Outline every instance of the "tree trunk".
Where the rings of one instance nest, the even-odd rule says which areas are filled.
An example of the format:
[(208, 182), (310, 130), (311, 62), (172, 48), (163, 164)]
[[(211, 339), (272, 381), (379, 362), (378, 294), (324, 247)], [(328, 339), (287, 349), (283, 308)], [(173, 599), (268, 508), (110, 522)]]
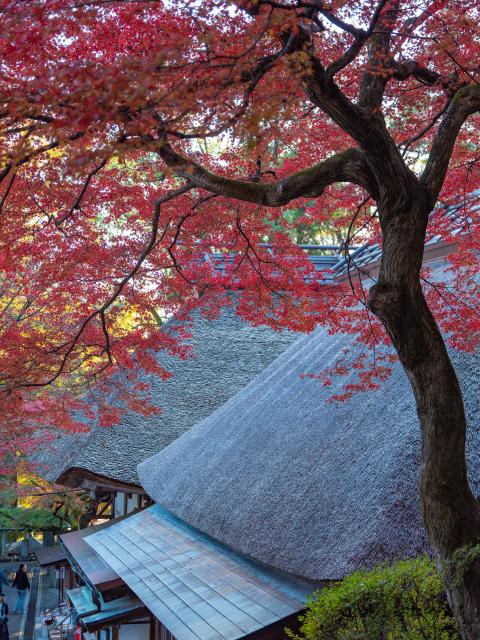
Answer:
[[(419, 274), (423, 257), (423, 251), (429, 207), (420, 189), (412, 190), (410, 184), (410, 193), (404, 192), (403, 198), (385, 199), (379, 206), (384, 243), (382, 263), (378, 281), (370, 290), (369, 306), (373, 313), (378, 316), (391, 338), (414, 391), (422, 438), (421, 501), (424, 524), (439, 566), (444, 573), (447, 595), (464, 640), (480, 640), (480, 559), (467, 560), (465, 549), (480, 542), (480, 507), (468, 485), (465, 455), (466, 421), (461, 390), (441, 334), (422, 293)], [(464, 555), (464, 569), (458, 564), (457, 557)]]

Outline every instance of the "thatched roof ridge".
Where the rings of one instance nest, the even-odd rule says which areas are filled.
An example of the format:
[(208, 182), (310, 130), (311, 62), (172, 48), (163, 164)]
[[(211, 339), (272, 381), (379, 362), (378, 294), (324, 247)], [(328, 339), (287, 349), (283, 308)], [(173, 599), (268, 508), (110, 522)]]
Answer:
[(49, 480), (74, 486), (81, 481), (83, 475), (109, 479), (131, 485), (139, 485), (136, 470), (137, 464), (166, 446), (236, 393), (296, 339), (292, 332), (275, 332), (267, 327), (255, 327), (242, 320), (231, 306), (226, 306), (216, 320), (196, 315), (191, 328), (193, 356), (183, 360), (161, 353), (159, 359), (164, 367), (174, 375), (163, 383), (152, 375), (150, 379), (152, 396), (163, 413), (146, 418), (134, 412), (127, 412), (119, 425), (111, 428), (103, 428), (92, 425), (90, 432), (61, 437), (37, 458), (40, 474)]
[[(139, 479), (152, 498), (186, 522), (252, 558), (278, 569), (313, 580), (339, 579), (360, 566), (370, 566), (382, 560), (413, 556), (429, 549), (422, 527), (418, 498), (418, 485), (420, 458), (420, 437), (412, 393), (405, 374), (398, 364), (380, 391), (358, 394), (343, 403), (327, 402), (332, 394), (342, 391), (347, 378), (334, 378), (332, 386), (325, 388), (319, 380), (302, 378), (300, 374), (320, 371), (336, 360), (346, 346), (352, 343), (351, 337), (329, 335), (320, 327), (313, 334), (301, 337), (260, 375), (225, 404), (165, 449), (139, 466)], [(464, 390), (469, 427), (468, 452), (470, 480), (475, 494), (480, 497), (480, 358), (458, 353), (452, 356)]]

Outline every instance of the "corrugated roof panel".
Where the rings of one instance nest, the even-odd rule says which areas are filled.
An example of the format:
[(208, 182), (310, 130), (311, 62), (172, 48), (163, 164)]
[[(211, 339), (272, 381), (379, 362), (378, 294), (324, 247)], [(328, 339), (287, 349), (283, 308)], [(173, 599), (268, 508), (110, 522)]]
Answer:
[(234, 640), (241, 638), (304, 609), (306, 595), (313, 589), (274, 573), (244, 558), (177, 519), (159, 505), (150, 508), (123, 520), (115, 525), (88, 537), (86, 541), (113, 569), (171, 633), (179, 640)]

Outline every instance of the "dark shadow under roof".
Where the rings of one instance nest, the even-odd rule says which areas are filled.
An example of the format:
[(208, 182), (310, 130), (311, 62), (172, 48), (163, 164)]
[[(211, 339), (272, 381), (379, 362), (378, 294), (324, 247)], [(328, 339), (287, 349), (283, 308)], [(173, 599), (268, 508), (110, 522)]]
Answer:
[(87, 538), (87, 542), (97, 554), (103, 557), (149, 609), (178, 640), (234, 640), (242, 638), (305, 609), (306, 595), (312, 591), (312, 587), (295, 582), (247, 560), (180, 521), (157, 504)]
[[(187, 433), (138, 467), (142, 484), (152, 498), (186, 522), (252, 558), (292, 574), (315, 580), (339, 579), (359, 567), (401, 557), (411, 557), (428, 550), (419, 508), (420, 436), (413, 395), (405, 373), (398, 364), (379, 391), (359, 393), (344, 403), (328, 402), (334, 393), (343, 393), (345, 383), (356, 382), (353, 369), (347, 377), (334, 377), (330, 387), (301, 374), (318, 373), (337, 362), (346, 347), (354, 348), (352, 336), (330, 335), (321, 328), (297, 341), (245, 388)], [(467, 454), (470, 482), (475, 495), (480, 497), (480, 360), (478, 355), (451, 353), (463, 389), (468, 423)]]

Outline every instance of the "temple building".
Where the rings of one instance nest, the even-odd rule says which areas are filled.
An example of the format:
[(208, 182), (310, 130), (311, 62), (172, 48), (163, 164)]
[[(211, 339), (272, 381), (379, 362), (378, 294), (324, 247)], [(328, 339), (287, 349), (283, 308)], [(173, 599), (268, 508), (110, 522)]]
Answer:
[[(120, 426), (105, 433), (96, 428), (51, 471), (50, 480), (113, 492), (110, 521), (61, 536), (61, 545), (73, 570), (75, 582), (66, 593), (75, 611), (77, 627), (87, 640), (271, 640), (285, 637), (285, 627), (295, 630), (309, 594), (361, 567), (429, 552), (419, 506), (420, 435), (413, 396), (405, 373), (397, 362), (379, 390), (361, 392), (342, 402), (331, 402), (332, 396), (357, 379), (354, 367), (326, 388), (316, 376), (348, 353), (353, 357), (358, 346), (353, 335), (331, 334), (319, 327), (309, 335), (281, 334), (245, 325), (231, 309), (217, 320), (195, 319), (196, 359), (175, 364), (173, 380), (158, 385), (158, 403), (165, 409), (156, 423), (128, 414)], [(468, 423), (467, 452), (469, 477), (473, 493), (480, 498), (480, 357), (474, 353), (451, 353), (464, 393)], [(338, 258), (329, 272), (331, 279), (342, 280), (354, 259), (357, 278), (377, 273), (381, 248), (367, 246), (358, 250), (347, 259)], [(444, 257), (455, 247), (434, 237), (426, 246), (425, 257), (434, 279), (447, 279)], [(120, 493), (140, 497), (132, 503), (116, 509)]]

